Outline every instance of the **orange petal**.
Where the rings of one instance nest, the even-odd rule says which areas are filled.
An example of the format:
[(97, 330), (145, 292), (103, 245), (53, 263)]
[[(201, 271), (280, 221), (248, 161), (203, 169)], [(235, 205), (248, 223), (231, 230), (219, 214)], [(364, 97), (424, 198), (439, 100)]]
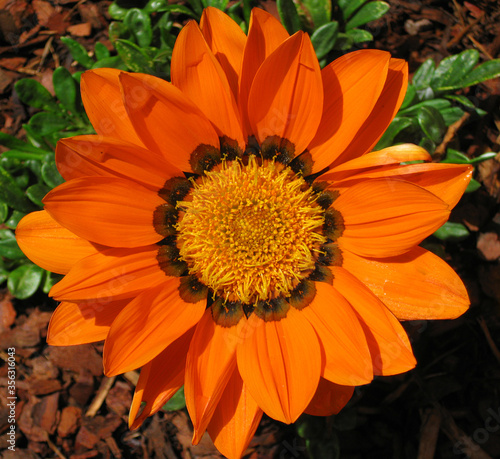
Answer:
[(81, 80), (81, 86), (82, 100), (87, 114), (96, 132), (100, 135), (108, 137), (112, 137), (138, 145), (143, 145), (132, 124), (125, 109), (119, 84), (118, 76), (121, 71), (116, 69), (108, 68), (99, 68), (101, 69), (89, 70), (83, 74)]
[(371, 169), (382, 166), (391, 165), (398, 165), (403, 162), (417, 161), (419, 160), (430, 161), (431, 157), (426, 150), (419, 146), (411, 144), (403, 144), (392, 146), (381, 150), (372, 152), (341, 164), (332, 169), (325, 174), (321, 176), (321, 180), (333, 181), (337, 181), (348, 177), (355, 176), (365, 169)]
[(330, 416), (339, 413), (351, 398), (354, 391), (354, 386), (344, 386), (333, 383), (321, 377), (316, 393), (305, 411), (308, 414), (318, 416)]
[(97, 176), (75, 179), (60, 185), (47, 194), (43, 200), (47, 212), (59, 223), (77, 235), (93, 242), (114, 247), (136, 247), (151, 244), (157, 242), (163, 238), (155, 229), (153, 225), (153, 214), (156, 208), (166, 202), (155, 193), (131, 181), (112, 177), (101, 177)]
[(158, 246), (154, 245), (135, 249), (121, 249), (113, 248), (104, 250), (81, 260), (73, 266), (67, 275), (51, 289), (50, 295), (58, 300), (79, 301), (89, 299), (116, 299), (129, 298), (135, 296), (144, 290), (166, 282), (168, 278), (160, 268), (157, 259)]
[(66, 274), (71, 268), (76, 263), (81, 259), (93, 254), (97, 253), (99, 247), (77, 236), (59, 224), (45, 211), (38, 211), (26, 215), (18, 224), (16, 230), (16, 237), (18, 245), (30, 260), (41, 267), (49, 271), (62, 274)]
[(325, 356), (322, 376), (335, 383), (349, 385), (360, 385), (369, 383), (373, 378), (372, 363), (370, 353), (363, 329), (356, 315), (351, 306), (333, 287), (326, 283), (316, 282), (316, 295), (312, 303), (301, 311), (311, 324), (318, 336)]
[(139, 78), (139, 74), (132, 74), (121, 72), (120, 81), (124, 95), (126, 107), (134, 127), (148, 149), (161, 154), (172, 164), (183, 171), (192, 171), (189, 161), (191, 153), (200, 145), (209, 145), (219, 148), (219, 138), (211, 124), (196, 105), (192, 102), (176, 87), (170, 83), (150, 76), (149, 79)]
[(365, 332), (372, 357), (374, 375), (392, 375), (408, 371), (414, 367), (416, 363), (407, 335), (400, 323), (376, 296), (359, 280), (342, 267), (331, 267), (334, 278), (333, 285), (351, 304), (357, 314)]
[(293, 423), (306, 408), (315, 393), (319, 380), (321, 369), (321, 350), (316, 333), (302, 313), (290, 307), (285, 318), (278, 321), (264, 321), (253, 313), (248, 320), (248, 326), (243, 340), (237, 350), (238, 369), (253, 398), (266, 414), (277, 420), (287, 423)]
[(405, 61), (398, 59), (391, 59), (389, 63), (389, 69), (384, 87), (378, 100), (371, 113), (358, 131), (349, 145), (338, 158), (334, 164), (339, 164), (360, 156), (372, 150), (387, 128), (396, 114), (404, 99), (408, 82), (408, 67)]
[[(140, 375), (135, 391), (129, 415), (129, 427), (134, 430), (138, 428), (144, 421), (147, 417), (151, 416), (161, 409), (174, 394), (182, 387), (184, 379), (185, 365), (187, 353), (195, 328), (193, 327), (173, 342), (163, 351), (156, 357), (145, 365), (141, 370)], [(138, 416), (142, 403), (146, 404)]]
[(123, 178), (135, 181), (145, 187), (156, 191), (161, 188), (168, 179), (174, 176), (182, 176), (182, 171), (168, 164), (162, 156), (140, 147), (117, 139), (98, 136), (84, 135), (63, 139), (58, 142), (56, 149), (56, 159), (58, 170), (66, 181), (87, 176), (103, 176)]
[(335, 202), (335, 208), (340, 211), (344, 220), (345, 229), (338, 241), (339, 246), (362, 256), (375, 257), (395, 256), (404, 253), (419, 243), (442, 225), (448, 218), (450, 212), (447, 204), (430, 192), (411, 183), (395, 180), (380, 179), (361, 182), (345, 190)]
[(215, 324), (210, 307), (205, 313), (197, 327), (191, 343), (186, 362), (185, 387), (186, 404), (194, 427), (193, 443), (197, 444), (204, 433), (236, 364), (236, 349), (239, 333), (246, 321), (242, 319), (235, 327), (224, 327)]
[(313, 172), (317, 172), (330, 165), (349, 146), (372, 111), (381, 93), (385, 83), (389, 66), (390, 56), (388, 52), (376, 50), (359, 50), (345, 55), (337, 59), (322, 70), (324, 97), (324, 103), (322, 119), (316, 135), (312, 141), (309, 148), (315, 162)]
[(263, 412), (252, 398), (236, 367), (231, 377), (227, 384), (220, 401), (215, 410), (207, 429), (217, 449), (225, 456), (230, 459), (240, 459), (251, 440), (259, 424)]
[(257, 72), (250, 91), (248, 103), (248, 114), (253, 133), (261, 143), (269, 136), (275, 136), (289, 140), (295, 147), (295, 155), (302, 153), (306, 148), (316, 133), (321, 117), (323, 102), (323, 89), (320, 68), (313, 48), (308, 35), (303, 32), (299, 32), (284, 42), (266, 59)]
[(225, 136), (237, 141), (241, 149), (244, 150), (245, 144), (242, 133), (239, 112), (234, 96), (225, 73), (208, 46), (197, 24), (191, 20), (181, 31), (176, 41), (172, 56), (171, 71), (172, 83), (176, 86), (195, 103), (212, 123), (220, 136)]
[(167, 281), (162, 285), (146, 290), (129, 303), (115, 319), (106, 340), (103, 352), (103, 361), (105, 374), (110, 376), (126, 372), (140, 367), (149, 362), (174, 341), (178, 339), (200, 320), (206, 307), (206, 299), (195, 303), (186, 303), (179, 297), (179, 279), (174, 278)]
[(245, 48), (240, 79), (240, 90), (239, 103), (241, 115), (244, 124), (246, 135), (245, 137), (251, 134), (251, 128), (248, 119), (247, 109), (248, 105), (248, 98), (253, 80), (259, 68), (269, 55), (277, 49), (279, 45), (287, 39), (289, 35), (284, 27), (274, 16), (259, 8), (253, 8), (251, 13), (248, 37)]
[(111, 325), (113, 321), (131, 299), (125, 299), (116, 301), (102, 300), (97, 299), (78, 303), (64, 302), (60, 303), (51, 317), (47, 335), (47, 344), (57, 346), (63, 346), (83, 344), (104, 340), (107, 336)]
[[(451, 210), (459, 201), (471, 179), (473, 170), (472, 166), (455, 164), (442, 164), (430, 163), (428, 164), (415, 164), (396, 166), (389, 166), (356, 172), (354, 170), (340, 173), (344, 178), (334, 184), (335, 188), (342, 192), (344, 188), (351, 186), (355, 183), (377, 178), (392, 178), (401, 179), (426, 189), (447, 203)], [(321, 177), (328, 180), (335, 176), (337, 168), (331, 172)], [(363, 156), (362, 158), (377, 153), (375, 152)], [(358, 160), (354, 160), (344, 164), (347, 165)]]
[(246, 41), (246, 36), (238, 24), (226, 14), (217, 8), (211, 7), (207, 7), (203, 12), (201, 17), (200, 28), (209, 47), (223, 69), (235, 98), (235, 100), (238, 96), (238, 82), (241, 70), (244, 49)]
[(432, 253), (420, 247), (416, 247), (406, 253), (393, 258), (375, 259), (369, 259), (358, 256), (348, 251), (343, 251), (343, 267), (353, 274), (377, 295), (398, 319), (405, 320), (432, 319), (452, 319), (458, 317), (466, 311), (470, 303), (467, 292), (461, 280), (451, 267), (440, 258)]

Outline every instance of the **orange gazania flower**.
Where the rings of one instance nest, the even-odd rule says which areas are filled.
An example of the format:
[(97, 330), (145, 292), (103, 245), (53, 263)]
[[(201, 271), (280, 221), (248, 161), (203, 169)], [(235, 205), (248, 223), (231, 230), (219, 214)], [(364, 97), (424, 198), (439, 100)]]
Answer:
[(80, 344), (104, 339), (104, 371), (110, 376), (142, 367), (129, 416), (133, 429), (155, 412), (184, 384), (187, 406), (193, 422), (195, 444), (207, 429), (218, 449), (231, 459), (242, 456), (263, 414), (290, 424), (303, 412), (325, 416), (339, 411), (352, 395), (353, 386), (369, 383), (374, 376), (405, 372), (416, 365), (409, 340), (398, 320), (456, 318), (468, 308), (468, 297), (463, 284), (447, 263), (416, 245), (442, 225), (470, 181), (470, 166), (403, 162), (431, 160), (427, 152), (415, 145), (400, 145), (369, 153), (403, 102), (407, 81), (407, 64), (382, 51), (366, 50), (346, 54), (321, 71), (308, 35), (300, 32), (290, 37), (276, 19), (259, 9), (253, 9), (248, 38), (226, 14), (208, 7), (199, 25), (190, 21), (180, 33), (172, 56), (172, 84), (152, 76), (105, 69), (87, 71), (81, 79), (84, 105), (97, 134), (61, 140), (56, 151), (57, 166), (66, 181), (44, 198), (45, 210), (26, 216), (17, 229), (18, 244), (36, 264), (65, 276), (50, 292), (60, 303), (51, 320), (47, 341), (53, 345)]

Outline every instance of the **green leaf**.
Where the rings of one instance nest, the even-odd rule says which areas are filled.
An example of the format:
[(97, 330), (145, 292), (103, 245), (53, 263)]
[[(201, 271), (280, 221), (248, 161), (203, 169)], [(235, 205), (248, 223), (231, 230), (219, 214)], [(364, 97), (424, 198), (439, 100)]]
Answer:
[(196, 20), (199, 16), (194, 12), (185, 6), (176, 4), (172, 4), (168, 5), (164, 6), (159, 11), (163, 12), (167, 12), (183, 14), (195, 18)]
[(2, 167), (0, 167), (0, 200), (16, 210), (27, 213), (37, 209), (27, 198), (24, 193), (10, 174)]
[(205, 8), (211, 6), (219, 9), (223, 11), (224, 11), (227, 6), (228, 2), (228, 0), (202, 0), (202, 2)]
[(43, 206), (42, 200), (47, 193), (52, 189), (42, 184), (35, 184), (26, 189), (26, 194), (30, 200), (40, 207), (44, 207)]
[(332, 7), (331, 0), (303, 0), (301, 5), (307, 9), (312, 19), (314, 26), (315, 30), (329, 22), (331, 17), (331, 11)]
[(84, 67), (88, 69), (92, 68), (94, 61), (90, 57), (84, 47), (79, 43), (69, 37), (61, 37), (61, 41), (67, 46), (74, 60)]
[(405, 109), (399, 111), (398, 115), (411, 116), (415, 115), (422, 107), (431, 107), (437, 110), (443, 110), (451, 107), (451, 103), (445, 99), (431, 99), (416, 104)]
[(454, 149), (448, 148), (446, 154), (445, 158), (441, 161), (442, 163), (465, 164), (469, 164), (474, 165), (489, 159), (494, 159), (498, 154), (494, 152), (486, 152), (475, 158), (470, 159), (463, 153)]
[(79, 101), (79, 87), (69, 71), (64, 67), (59, 67), (54, 70), (53, 79), (54, 90), (57, 97), (66, 109), (68, 111), (74, 115), (80, 111), (77, 104)]
[(0, 223), (3, 223), (6, 219), (8, 215), (9, 209), (9, 208), (6, 203), (0, 202)]
[(184, 393), (184, 387), (181, 387), (163, 407), (163, 409), (167, 410), (168, 411), (176, 411), (184, 408), (186, 405)]
[(347, 21), (354, 13), (357, 10), (364, 4), (369, 0), (338, 0), (338, 4), (342, 12), (343, 17), (344, 21)]
[(42, 177), (44, 181), (50, 188), (54, 188), (64, 182), (64, 180), (57, 169), (56, 162), (52, 160), (44, 163), (41, 170)]
[(14, 211), (10, 217), (5, 223), (5, 225), (9, 228), (14, 230), (17, 226), (19, 222), (26, 214), (27, 213), (16, 211), (18, 210), (14, 210)]
[(400, 108), (400, 110), (404, 110), (408, 107), (415, 101), (417, 94), (415, 87), (413, 84), (409, 84), (406, 92), (405, 97)]
[(377, 19), (381, 17), (388, 11), (390, 7), (388, 3), (381, 1), (374, 1), (368, 3), (361, 8), (346, 24), (346, 30), (352, 29), (360, 26)]
[(446, 109), (440, 110), (441, 115), (442, 115), (445, 122), (446, 126), (449, 126), (457, 121), (463, 116), (465, 112), (459, 107), (451, 107)]
[(471, 101), (465, 96), (452, 94), (454, 95), (445, 95), (444, 97), (447, 99), (452, 100), (459, 103), (468, 108), (472, 109), (476, 109), (476, 108), (472, 101)]
[(458, 82), (459, 88), (463, 88), (480, 83), (489, 79), (500, 77), (500, 59), (495, 59), (486, 62), (478, 66), (462, 79)]
[(158, 12), (162, 12), (164, 7), (168, 6), (168, 4), (167, 0), (149, 0), (147, 4), (143, 7), (143, 11), (144, 11), (149, 14)]
[(434, 142), (437, 143), (442, 139), (442, 137), (446, 131), (446, 125), (442, 116), (440, 112), (434, 108), (430, 106), (425, 106), (420, 108), (417, 114), (417, 120), (422, 130), (427, 137)]
[(441, 240), (448, 241), (454, 241), (454, 242), (462, 240), (469, 236), (469, 231), (463, 224), (459, 223), (450, 222), (446, 222), (441, 228), (434, 232), (434, 236)]
[(469, 49), (458, 54), (446, 58), (441, 61), (436, 70), (430, 84), (435, 91), (444, 91), (462, 87), (458, 82), (464, 78), (472, 70), (479, 60), (479, 52), (473, 49)]
[(2, 154), (2, 158), (5, 159), (9, 158), (19, 160), (42, 160), (47, 152), (41, 153), (31, 153), (23, 151), (17, 150), (10, 150), (3, 153)]
[(35, 154), (41, 154), (46, 155), (47, 151), (30, 144), (29, 144), (10, 135), (2, 132), (0, 132), (0, 145), (4, 145), (6, 147), (11, 149), (18, 150)]
[(140, 48), (135, 44), (127, 40), (120, 39), (115, 41), (115, 46), (120, 56), (129, 69), (135, 72), (154, 74), (153, 68), (154, 64), (152, 59)]
[(151, 22), (149, 17), (146, 13), (141, 10), (137, 8), (131, 8), (127, 13), (124, 19), (124, 23), (134, 37), (137, 43), (141, 48), (145, 48), (151, 45), (152, 38), (152, 33)]
[(277, 6), (280, 17), (282, 23), (290, 34), (293, 34), (301, 29), (301, 24), (299, 16), (295, 5), (293, 0), (277, 0)]
[(128, 8), (124, 8), (119, 6), (115, 0), (114, 2), (109, 5), (108, 12), (111, 18), (115, 20), (123, 20), (125, 16), (129, 10)]
[(428, 59), (420, 66), (414, 74), (412, 79), (412, 83), (415, 87), (417, 91), (425, 89), (429, 86), (432, 79), (434, 75), (435, 69), (435, 64), (432, 59)]
[(202, 0), (188, 0), (188, 1), (191, 6), (193, 10), (197, 15), (198, 18), (201, 17), (203, 10), (203, 5), (201, 1)]
[(128, 68), (121, 58), (121, 56), (111, 56), (113, 57), (109, 57), (98, 60), (93, 66), (92, 69), (103, 68), (113, 68), (123, 70), (127, 70)]
[(334, 21), (335, 22), (330, 22), (320, 27), (313, 33), (311, 37), (311, 41), (313, 45), (318, 59), (322, 59), (324, 57), (332, 50), (335, 43), (338, 32), (338, 22)]
[(350, 49), (353, 45), (353, 41), (351, 37), (344, 33), (338, 33), (336, 42), (335, 43), (334, 48), (337, 50), (345, 51)]
[(465, 191), (465, 193), (470, 193), (475, 191), (481, 187), (481, 183), (474, 179), (471, 179)]
[(39, 136), (47, 136), (55, 132), (61, 131), (66, 128), (70, 125), (69, 121), (53, 113), (47, 112), (39, 112), (32, 116), (28, 124), (31, 129), (33, 133)]
[(17, 243), (15, 238), (10, 239), (4, 239), (0, 240), (0, 256), (12, 260), (18, 260), (26, 258), (24, 254), (19, 247)]
[(28, 298), (34, 294), (40, 285), (44, 271), (42, 268), (32, 264), (27, 264), (19, 267), (10, 273), (7, 282), (8, 289), (17, 299), (24, 299)]
[(21, 101), (30, 106), (35, 108), (56, 111), (60, 109), (50, 93), (42, 84), (35, 80), (25, 78), (16, 82), (14, 87)]
[(395, 117), (381, 138), (375, 146), (374, 150), (380, 150), (384, 148), (388, 147), (392, 145), (395, 138), (400, 132), (413, 124), (412, 119), (403, 117)]
[(110, 52), (105, 45), (101, 42), (97, 42), (95, 45), (94, 50), (95, 56), (97, 60), (105, 59), (110, 57)]
[(345, 33), (352, 39), (354, 43), (360, 43), (370, 41), (374, 40), (373, 39), (373, 35), (369, 32), (365, 30), (361, 29), (354, 28), (354, 29), (349, 30)]

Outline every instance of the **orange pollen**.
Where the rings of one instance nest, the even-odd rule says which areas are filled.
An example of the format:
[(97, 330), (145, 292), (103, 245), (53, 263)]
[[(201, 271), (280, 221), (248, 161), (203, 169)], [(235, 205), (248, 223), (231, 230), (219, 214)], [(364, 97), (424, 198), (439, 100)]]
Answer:
[(322, 233), (325, 212), (316, 202), (315, 196), (303, 178), (289, 169), (268, 160), (259, 165), (254, 155), (250, 157), (246, 166), (240, 160), (223, 162), (219, 169), (208, 172), (194, 183), (194, 188), (184, 201), (179, 201), (180, 217), (177, 226), (178, 235), (177, 242), (181, 257), (188, 265), (190, 273), (195, 275), (217, 295), (229, 301), (240, 301), (246, 304), (288, 295), (294, 287), (314, 269), (315, 261), (314, 254), (326, 240)]

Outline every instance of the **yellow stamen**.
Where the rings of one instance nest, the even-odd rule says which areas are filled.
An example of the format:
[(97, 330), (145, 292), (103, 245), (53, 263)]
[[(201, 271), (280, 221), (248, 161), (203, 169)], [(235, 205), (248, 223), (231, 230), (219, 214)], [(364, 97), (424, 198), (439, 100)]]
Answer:
[(181, 258), (188, 264), (190, 273), (197, 275), (202, 282), (226, 300), (247, 303), (255, 303), (259, 300), (268, 300), (280, 295), (286, 295), (314, 268), (315, 260), (313, 255), (326, 240), (321, 231), (324, 222), (323, 209), (316, 204), (314, 196), (302, 177), (295, 175), (290, 169), (269, 160), (260, 165), (252, 155), (245, 166), (239, 161), (224, 162), (219, 169), (208, 172), (195, 183), (190, 195), (178, 203), (181, 214), (177, 225), (178, 235), (177, 241)]

